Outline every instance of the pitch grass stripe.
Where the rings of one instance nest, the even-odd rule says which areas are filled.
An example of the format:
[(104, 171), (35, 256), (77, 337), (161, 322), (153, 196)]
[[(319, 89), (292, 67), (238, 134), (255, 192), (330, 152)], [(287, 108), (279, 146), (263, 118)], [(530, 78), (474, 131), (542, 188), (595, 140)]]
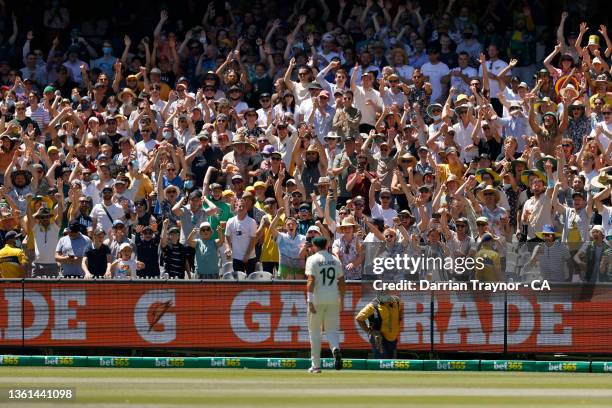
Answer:
[[(452, 372), (419, 372), (325, 371), (318, 376), (295, 370), (282, 370), (178, 369), (174, 370), (140, 369), (130, 370), (99, 368), (93, 369), (20, 367), (0, 368), (0, 381), (23, 387), (52, 378), (76, 387), (78, 406), (97, 408), (119, 406), (155, 408), (170, 407), (293, 407), (323, 408), (334, 407), (370, 408), (375, 406), (394, 407), (418, 406), (427, 407), (579, 407), (609, 407), (610, 395), (609, 377), (587, 374), (465, 372), (460, 374)], [(20, 407), (63, 406), (38, 404), (19, 404)], [(516, 388), (510, 389), (508, 384), (513, 384)]]

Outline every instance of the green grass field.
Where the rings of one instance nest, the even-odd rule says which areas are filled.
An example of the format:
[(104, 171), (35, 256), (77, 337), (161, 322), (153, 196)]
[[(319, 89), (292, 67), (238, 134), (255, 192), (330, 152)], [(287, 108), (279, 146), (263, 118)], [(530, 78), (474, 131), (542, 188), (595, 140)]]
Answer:
[[(604, 374), (467, 372), (442, 372), (326, 371), (316, 375), (294, 370), (211, 369), (155, 369), (0, 367), (0, 389), (3, 393), (0, 407), (82, 406), (93, 407), (127, 406), (150, 407), (204, 406), (209, 407), (306, 407), (311, 408), (334, 407), (455, 407), (609, 407), (612, 400), (612, 377)], [(29, 404), (22, 402), (6, 403), (6, 389), (12, 387), (72, 387), (76, 388), (76, 402), (48, 404), (38, 402)]]

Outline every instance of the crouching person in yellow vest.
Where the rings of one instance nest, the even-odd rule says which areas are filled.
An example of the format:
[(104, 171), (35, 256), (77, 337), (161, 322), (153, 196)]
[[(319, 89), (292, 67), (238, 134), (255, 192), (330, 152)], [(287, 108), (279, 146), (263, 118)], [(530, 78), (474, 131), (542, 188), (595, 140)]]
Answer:
[(397, 346), (403, 310), (403, 306), (397, 296), (386, 294), (380, 294), (372, 301), (365, 306), (357, 315), (355, 319), (363, 330), (368, 334), (369, 340), (373, 350), (374, 358), (383, 359), (392, 359), (396, 358)]

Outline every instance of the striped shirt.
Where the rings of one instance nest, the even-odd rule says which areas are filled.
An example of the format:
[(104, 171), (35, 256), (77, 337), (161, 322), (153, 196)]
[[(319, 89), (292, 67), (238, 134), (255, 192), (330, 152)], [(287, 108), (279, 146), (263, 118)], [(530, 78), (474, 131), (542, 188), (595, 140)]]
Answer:
[(533, 251), (537, 251), (536, 259), (539, 263), (539, 266), (542, 278), (552, 282), (561, 282), (565, 281), (565, 273), (567, 262), (571, 257), (567, 245), (556, 240), (552, 245), (549, 246), (544, 243), (537, 246)]
[(44, 133), (44, 129), (46, 128), (50, 121), (50, 116), (48, 111), (44, 109), (42, 105), (38, 105), (38, 108), (33, 112), (31, 106), (26, 109), (26, 116), (31, 118), (32, 120), (36, 121), (42, 133)]
[(173, 245), (169, 243), (164, 247), (162, 249), (164, 267), (169, 276), (173, 278), (184, 278), (186, 267), (186, 262), (188, 254), (186, 246), (180, 243)]

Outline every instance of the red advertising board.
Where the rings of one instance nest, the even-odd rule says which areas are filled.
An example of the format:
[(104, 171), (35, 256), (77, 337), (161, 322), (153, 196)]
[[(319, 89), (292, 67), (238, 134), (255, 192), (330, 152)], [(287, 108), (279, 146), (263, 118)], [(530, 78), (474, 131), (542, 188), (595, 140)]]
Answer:
[[(0, 346), (81, 347), (169, 348), (300, 349), (309, 348), (304, 284), (280, 283), (261, 284), (226, 282), (195, 283), (131, 282), (59, 282), (29, 281), (9, 283), (3, 280), (0, 284)], [(418, 351), (458, 351), (503, 352), (507, 343), (507, 352), (541, 352), (612, 353), (612, 285), (588, 292), (578, 287), (553, 288), (551, 292), (520, 291), (511, 293), (457, 292), (405, 292), (401, 295), (404, 307), (399, 349)], [(361, 285), (349, 283), (341, 314), (341, 341), (344, 349), (366, 349), (370, 346), (354, 319), (355, 314), (371, 299), (369, 294), (362, 297)]]

